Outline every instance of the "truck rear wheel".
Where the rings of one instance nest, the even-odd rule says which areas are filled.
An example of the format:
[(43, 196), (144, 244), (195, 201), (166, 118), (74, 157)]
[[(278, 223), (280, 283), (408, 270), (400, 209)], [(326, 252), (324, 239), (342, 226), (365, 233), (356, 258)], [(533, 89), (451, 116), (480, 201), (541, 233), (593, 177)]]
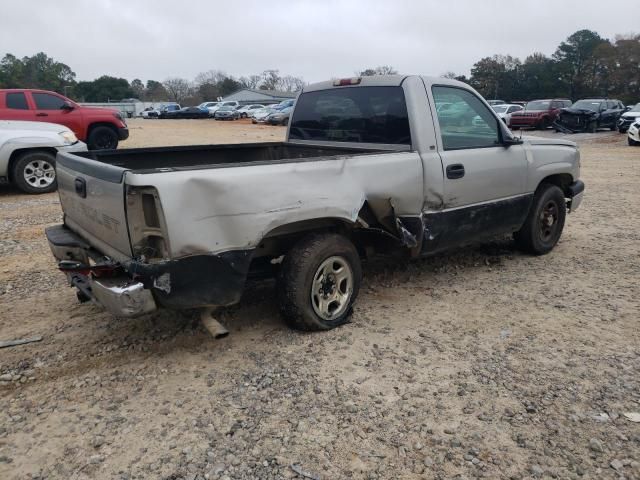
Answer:
[(524, 224), (520, 230), (514, 234), (514, 238), (519, 248), (534, 255), (542, 255), (551, 251), (559, 240), (564, 226), (566, 214), (566, 205), (564, 193), (558, 186), (551, 184), (541, 184), (535, 194), (533, 202)]
[(118, 144), (118, 135), (112, 128), (104, 126), (97, 126), (91, 130), (87, 142), (88, 146), (90, 150), (101, 150), (116, 149)]
[(57, 186), (55, 167), (55, 157), (52, 153), (44, 151), (27, 151), (20, 156), (13, 165), (12, 172), (12, 179), (16, 186), (25, 193), (33, 194), (48, 193), (56, 190)]
[(354, 245), (344, 236), (328, 233), (311, 235), (300, 240), (287, 254), (283, 262), (278, 284), (278, 293), (281, 312), (283, 317), (292, 328), (308, 331), (328, 330), (347, 323), (350, 315), (352, 306), (358, 294), (362, 275), (359, 255)]

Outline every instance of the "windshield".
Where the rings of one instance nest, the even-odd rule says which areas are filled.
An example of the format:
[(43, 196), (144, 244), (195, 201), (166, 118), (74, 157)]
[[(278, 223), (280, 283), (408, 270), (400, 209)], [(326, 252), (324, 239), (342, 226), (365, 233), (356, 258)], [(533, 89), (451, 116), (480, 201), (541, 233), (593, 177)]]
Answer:
[(378, 86), (370, 87), (340, 88), (316, 91), (301, 94), (294, 108), (290, 131), (290, 139), (342, 142), (351, 142), (411, 145), (411, 139), (406, 104), (402, 87)]
[(600, 101), (588, 100), (579, 100), (572, 105), (571, 108), (577, 109), (581, 109), (594, 111), (598, 111), (601, 103)]
[(528, 102), (526, 105), (526, 110), (547, 110), (550, 108), (551, 102), (549, 101), (531, 101), (533, 102)]
[(228, 106), (224, 106), (220, 108), (219, 111), (232, 111), (233, 109), (232, 107)]
[(640, 103), (636, 104), (635, 106), (631, 107), (631, 109), (630, 111), (636, 112), (640, 112)]
[(492, 106), (493, 110), (497, 113), (506, 113), (506, 112), (508, 108), (507, 106)]

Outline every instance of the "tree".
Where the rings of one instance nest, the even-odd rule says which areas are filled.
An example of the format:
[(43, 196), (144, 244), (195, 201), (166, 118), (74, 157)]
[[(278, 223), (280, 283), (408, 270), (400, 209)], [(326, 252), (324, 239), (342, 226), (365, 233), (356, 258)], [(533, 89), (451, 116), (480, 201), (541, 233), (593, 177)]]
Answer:
[(356, 73), (356, 75), (361, 76), (387, 75), (394, 75), (398, 73), (392, 66), (385, 65), (372, 68), (368, 68), (362, 71)]
[(296, 92), (302, 90), (305, 84), (304, 79), (290, 75), (285, 76), (281, 77), (279, 84), (279, 89), (288, 92)]
[(130, 87), (134, 97), (139, 99), (142, 100), (145, 98), (145, 88), (143, 82), (139, 79), (136, 78), (131, 82)]
[(158, 101), (164, 101), (169, 99), (168, 94), (162, 83), (154, 80), (147, 80), (145, 91), (145, 100)]
[(568, 37), (566, 41), (560, 44), (553, 56), (558, 65), (560, 78), (567, 86), (569, 95), (573, 100), (594, 93), (598, 68), (595, 59), (594, 54), (598, 46), (608, 42), (596, 32), (584, 29), (576, 32)]
[(176, 77), (172, 77), (166, 79), (163, 83), (164, 88), (165, 88), (168, 95), (171, 100), (177, 103), (181, 103), (187, 97), (192, 94), (193, 90), (192, 86), (188, 80), (182, 78)]
[(262, 73), (261, 77), (262, 77), (260, 86), (259, 88), (263, 90), (276, 90), (280, 84), (281, 78), (279, 75), (279, 70), (269, 69), (271, 70), (266, 70)]
[(5, 55), (0, 64), (0, 85), (6, 88), (37, 88), (56, 91), (64, 94), (65, 87), (75, 84), (75, 73), (65, 64), (56, 61), (45, 54), (41, 52), (31, 57), (25, 56), (21, 60), (10, 54)]
[(92, 81), (82, 81), (77, 84), (74, 89), (74, 97), (87, 102), (99, 102), (118, 101), (124, 98), (129, 98), (133, 96), (133, 92), (130, 87), (129, 83), (126, 79), (113, 77), (106, 75)]
[(239, 84), (240, 82), (242, 88), (255, 89), (257, 88), (261, 80), (261, 75), (250, 75), (247, 77), (243, 76), (239, 78)]

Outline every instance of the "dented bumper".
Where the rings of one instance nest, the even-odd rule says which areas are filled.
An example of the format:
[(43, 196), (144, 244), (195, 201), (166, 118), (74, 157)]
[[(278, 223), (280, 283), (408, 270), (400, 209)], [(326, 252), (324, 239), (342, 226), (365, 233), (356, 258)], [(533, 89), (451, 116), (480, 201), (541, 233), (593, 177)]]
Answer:
[(90, 299), (116, 316), (133, 317), (150, 312), (160, 307), (182, 309), (211, 306), (225, 306), (239, 302), (244, 287), (252, 256), (252, 250), (240, 250), (207, 255), (193, 255), (179, 259), (145, 263), (134, 259), (124, 262), (116, 262), (90, 246), (87, 242), (64, 225), (57, 225), (46, 229), (46, 235), (53, 255), (59, 262), (59, 267), (66, 275), (71, 285), (77, 288), (85, 299)]

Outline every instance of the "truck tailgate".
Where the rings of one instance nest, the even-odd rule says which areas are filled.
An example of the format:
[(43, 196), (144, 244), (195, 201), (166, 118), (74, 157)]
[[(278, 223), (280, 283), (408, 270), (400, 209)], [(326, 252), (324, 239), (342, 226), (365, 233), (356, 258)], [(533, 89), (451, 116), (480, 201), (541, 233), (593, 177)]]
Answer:
[(126, 220), (124, 182), (126, 169), (71, 154), (59, 153), (56, 162), (56, 167), (59, 196), (65, 216), (65, 224), (95, 248), (115, 258), (131, 257), (131, 249)]

